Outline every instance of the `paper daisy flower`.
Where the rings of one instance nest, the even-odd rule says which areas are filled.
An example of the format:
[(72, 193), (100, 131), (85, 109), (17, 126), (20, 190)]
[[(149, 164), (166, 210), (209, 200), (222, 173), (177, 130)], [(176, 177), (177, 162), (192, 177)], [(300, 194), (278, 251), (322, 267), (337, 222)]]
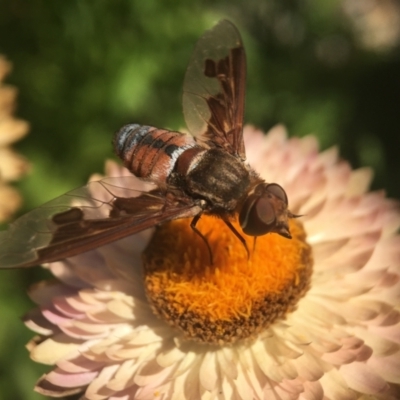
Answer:
[(13, 113), (15, 106), (15, 99), (18, 91), (13, 87), (2, 83), (5, 77), (11, 71), (11, 65), (5, 58), (0, 55), (0, 222), (7, 220), (18, 208), (21, 203), (21, 199), (17, 191), (9, 185), (9, 182), (18, 179), (27, 171), (28, 165), (25, 159), (9, 148), (10, 144), (22, 138), (28, 132), (28, 124), (24, 121), (14, 118)]
[[(352, 171), (349, 165), (339, 159), (335, 148), (319, 153), (316, 138), (287, 139), (284, 128), (278, 126), (267, 135), (250, 127), (245, 128), (245, 140), (249, 164), (268, 182), (277, 182), (287, 190), (291, 211), (303, 217), (291, 220), (292, 241), (272, 233), (249, 241), (250, 259), (241, 243), (218, 219), (202, 217), (198, 227), (206, 235), (214, 256), (214, 264), (210, 265), (208, 254), (203, 242), (194, 234), (186, 220), (175, 221), (61, 262), (52, 263), (47, 266), (58, 280), (39, 284), (29, 293), (39, 307), (27, 315), (25, 324), (39, 334), (28, 346), (33, 360), (54, 366), (52, 370), (38, 381), (36, 390), (46, 395), (57, 396), (80, 393), (85, 400), (114, 399), (269, 399), (400, 399), (400, 240), (396, 233), (400, 223), (398, 205), (379, 192), (367, 192), (372, 173), (367, 169)], [(122, 176), (129, 173), (113, 163), (107, 163), (107, 176)]]

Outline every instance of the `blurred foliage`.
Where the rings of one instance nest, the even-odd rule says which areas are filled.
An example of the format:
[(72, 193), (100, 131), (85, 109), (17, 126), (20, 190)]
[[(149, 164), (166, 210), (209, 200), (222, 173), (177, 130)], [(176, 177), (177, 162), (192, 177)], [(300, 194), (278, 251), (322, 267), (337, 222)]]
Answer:
[[(360, 23), (345, 12), (352, 0), (329, 0), (325, 2), (264, 0), (232, 1), (134, 0), (93, 1), (85, 0), (2, 0), (0, 4), (0, 53), (6, 55), (14, 64), (13, 72), (8, 81), (20, 89), (18, 115), (32, 124), (29, 136), (15, 147), (33, 164), (33, 172), (19, 184), (25, 200), (25, 211), (84, 183), (91, 173), (102, 171), (105, 158), (113, 157), (111, 146), (112, 133), (125, 123), (133, 122), (177, 129), (184, 127), (181, 105), (181, 90), (185, 69), (195, 42), (202, 32), (221, 18), (228, 18), (237, 24), (243, 35), (248, 56), (248, 74), (246, 120), (267, 130), (276, 123), (285, 123), (291, 135), (317, 134), (323, 148), (338, 144), (342, 155), (355, 166), (371, 165), (376, 172), (374, 188), (386, 188), (391, 196), (400, 198), (400, 187), (397, 183), (397, 174), (400, 169), (400, 123), (398, 118), (400, 101), (400, 56), (398, 40), (384, 46), (369, 46), (362, 42)], [(24, 294), (30, 282), (38, 279), (42, 272), (32, 271), (5, 271), (0, 282), (0, 399), (42, 399), (31, 391), (34, 381), (48, 368), (30, 363), (23, 344), (32, 336), (17, 318), (31, 307)]]

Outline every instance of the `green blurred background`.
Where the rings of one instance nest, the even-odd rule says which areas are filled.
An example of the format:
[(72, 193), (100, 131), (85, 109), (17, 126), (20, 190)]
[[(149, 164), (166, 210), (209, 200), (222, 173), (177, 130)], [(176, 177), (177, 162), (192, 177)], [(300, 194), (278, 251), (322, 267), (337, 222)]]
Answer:
[[(102, 171), (104, 160), (113, 156), (111, 148), (111, 134), (125, 123), (134, 122), (176, 129), (185, 126), (181, 110), (181, 91), (184, 74), (193, 46), (203, 31), (222, 18), (228, 18), (237, 24), (243, 36), (248, 56), (248, 82), (245, 120), (267, 130), (277, 123), (285, 123), (291, 135), (317, 134), (323, 149), (338, 144), (343, 157), (350, 160), (354, 167), (371, 165), (376, 173), (373, 188), (386, 188), (389, 196), (399, 198), (400, 144), (399, 108), (400, 104), (400, 4), (394, 0), (366, 1), (348, 0), (302, 1), (256, 0), (240, 1), (136, 0), (90, 1), (85, 0), (0, 0), (0, 52), (13, 62), (14, 68), (7, 82), (19, 88), (17, 116), (31, 122), (30, 134), (14, 147), (32, 163), (32, 172), (17, 184), (24, 198), (22, 213), (73, 188), (83, 185), (90, 174)], [(32, 307), (25, 292), (30, 284), (44, 277), (44, 272), (38, 268), (24, 271), (2, 271), (0, 282), (0, 399), (43, 399), (31, 391), (35, 381), (48, 367), (34, 365), (23, 345), (33, 336), (18, 318)]]

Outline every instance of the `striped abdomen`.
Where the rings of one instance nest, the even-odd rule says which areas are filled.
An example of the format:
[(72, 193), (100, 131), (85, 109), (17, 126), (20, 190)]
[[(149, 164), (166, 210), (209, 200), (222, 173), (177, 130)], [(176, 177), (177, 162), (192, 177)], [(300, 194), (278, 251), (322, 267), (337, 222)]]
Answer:
[(197, 145), (193, 137), (181, 133), (153, 127), (134, 124), (130, 124), (123, 127), (115, 134), (113, 143), (116, 154), (123, 160), (124, 164), (135, 176), (157, 182), (165, 182), (172, 171), (179, 156), (186, 150)]

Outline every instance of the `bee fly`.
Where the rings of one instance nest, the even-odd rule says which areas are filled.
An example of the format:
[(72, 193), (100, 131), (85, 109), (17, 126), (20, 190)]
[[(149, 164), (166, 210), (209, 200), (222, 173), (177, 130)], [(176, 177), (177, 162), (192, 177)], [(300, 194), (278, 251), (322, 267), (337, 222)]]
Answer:
[[(222, 219), (247, 249), (246, 242), (230, 221), (237, 217), (244, 234), (256, 237), (268, 233), (277, 233), (287, 238), (291, 238), (287, 219), (297, 217), (288, 210), (288, 198), (283, 188), (275, 183), (267, 183), (247, 164), (243, 139), (243, 122), (246, 70), (245, 52), (239, 32), (231, 22), (224, 20), (202, 35), (196, 46), (186, 72), (183, 94), (183, 111), (188, 128), (193, 136), (158, 128), (133, 124), (124, 126), (116, 133), (113, 141), (115, 152), (134, 176), (121, 178), (107, 178), (68, 193), (24, 215), (11, 225), (8, 231), (0, 233), (0, 268), (27, 267), (58, 260), (85, 252), (170, 220), (192, 217), (191, 227), (204, 241), (208, 247), (212, 262), (212, 254), (206, 238), (195, 226), (203, 214), (213, 215)], [(152, 183), (152, 187), (146, 191), (132, 189), (137, 186), (137, 177)]]

